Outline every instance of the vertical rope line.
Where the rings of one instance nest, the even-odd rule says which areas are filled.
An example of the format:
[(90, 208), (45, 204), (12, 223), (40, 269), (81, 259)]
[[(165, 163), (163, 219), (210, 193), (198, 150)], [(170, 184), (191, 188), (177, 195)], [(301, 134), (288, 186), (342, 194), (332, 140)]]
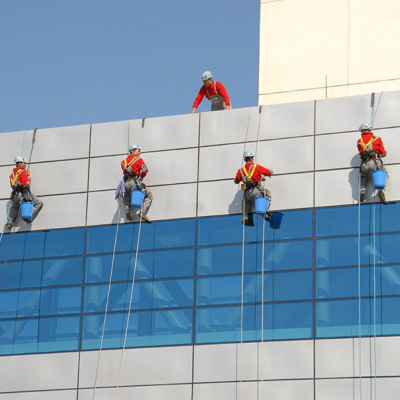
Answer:
[(129, 119), (128, 121), (128, 147), (127, 145), (128, 149), (130, 145), (130, 125), (131, 121)]
[(352, 1), (348, 0), (348, 41), (347, 45), (348, 49), (347, 54), (347, 97), (349, 94), (350, 72), (350, 41), (351, 33), (350, 35), (351, 19), (351, 2)]
[(114, 265), (117, 240), (119, 228), (121, 207), (119, 205), (118, 210), (118, 214), (116, 230), (114, 242), (114, 245), (112, 258), (110, 274), (109, 278), (109, 282), (106, 301), (104, 318), (101, 337), (100, 344), (99, 353), (96, 370), (93, 394), (92, 399), (94, 400), (96, 392), (97, 386), (98, 376), (101, 357), (102, 350), (104, 339), (105, 329), (107, 317), (111, 287), (113, 273)]
[(22, 141), (21, 156), (23, 156), (24, 149), (24, 145), (26, 132), (24, 129), (23, 139)]
[(255, 161), (257, 161), (258, 148), (259, 144), (260, 129), (261, 125), (262, 111), (262, 106), (263, 105), (259, 106), (259, 118), (258, 127), (257, 138), (257, 142), (255, 156)]
[[(245, 225), (243, 220), (242, 229), (242, 259), (241, 282), (241, 320), (240, 343), (240, 399), (243, 400), (243, 329), (244, 307), (244, 273), (245, 251)], [(243, 217), (244, 213), (245, 201), (243, 196)]]
[(262, 248), (262, 275), (261, 273), (262, 288), (261, 293), (262, 291), (261, 308), (261, 349), (262, 355), (261, 382), (261, 399), (264, 399), (264, 301), (265, 303), (264, 294), (264, 285), (265, 279), (264, 281), (265, 260), (264, 262), (265, 256), (265, 219), (263, 216), (263, 225)]
[(119, 386), (122, 369), (127, 339), (127, 337), (131, 312), (131, 308), (133, 299), (133, 292), (134, 288), (136, 271), (137, 267), (138, 254), (140, 241), (141, 231), (142, 219), (140, 218), (138, 234), (137, 244), (135, 257), (135, 261), (133, 275), (131, 289), (129, 305), (127, 319), (125, 332), (123, 346), (122, 350), (119, 370), (116, 389), (115, 395), (114, 399), (116, 400), (118, 395)]
[(358, 191), (359, 195), (358, 202), (358, 234), (357, 238), (358, 260), (358, 324), (359, 338), (358, 342), (359, 358), (359, 396), (360, 400), (362, 399), (362, 384), (361, 361), (361, 243), (360, 245), (361, 239), (361, 203), (360, 199), (361, 177), (361, 172), (359, 172), (358, 181), (359, 185), (359, 189)]
[(145, 122), (145, 118), (143, 118), (142, 121), (141, 129), (140, 130), (139, 145), (140, 146), (141, 146), (142, 134), (144, 128)]
[(376, 400), (377, 369), (376, 362), (377, 361), (376, 352), (376, 236), (375, 217), (376, 219), (375, 210), (375, 197), (374, 195), (373, 216), (373, 244), (374, 248), (373, 261), (373, 272), (374, 276), (373, 281), (373, 324), (374, 346), (374, 399)]
[(372, 121), (371, 120), (372, 130), (374, 127), (375, 119), (377, 114), (380, 103), (383, 93), (384, 92), (381, 92), (377, 105)]

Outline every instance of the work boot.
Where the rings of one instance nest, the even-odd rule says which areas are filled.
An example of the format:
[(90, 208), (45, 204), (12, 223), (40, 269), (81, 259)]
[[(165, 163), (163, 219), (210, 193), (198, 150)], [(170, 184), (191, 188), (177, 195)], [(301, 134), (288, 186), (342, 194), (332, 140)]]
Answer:
[(264, 216), (265, 220), (269, 222), (271, 221), (271, 213), (267, 212)]
[(380, 199), (381, 203), (386, 205), (389, 203), (386, 200), (385, 193), (383, 191), (379, 191), (378, 195)]
[(361, 190), (360, 193), (360, 203), (364, 203), (366, 200), (366, 192), (365, 190)]
[(126, 206), (125, 209), (126, 217), (128, 220), (132, 220), (132, 216), (130, 211), (130, 207), (128, 206)]
[(247, 223), (248, 219), (248, 217), (243, 217), (240, 221), (241, 223), (245, 225)]
[(10, 219), (8, 219), (8, 220), (5, 226), (7, 227), (5, 228), (11, 229), (14, 225), (12, 220)]
[(22, 218), (27, 224), (31, 224), (32, 222), (32, 220), (30, 219), (26, 219)]
[(143, 213), (145, 212), (140, 211), (139, 214), (138, 214), (141, 219), (146, 222), (149, 223), (151, 222), (148, 217)]

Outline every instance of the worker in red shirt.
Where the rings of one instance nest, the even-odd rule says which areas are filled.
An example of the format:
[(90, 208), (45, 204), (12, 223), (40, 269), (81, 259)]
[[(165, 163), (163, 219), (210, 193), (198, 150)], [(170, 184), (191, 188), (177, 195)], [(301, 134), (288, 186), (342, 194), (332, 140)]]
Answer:
[[(361, 137), (357, 143), (358, 150), (361, 157), (360, 172), (360, 202), (364, 203), (366, 200), (366, 188), (367, 182), (370, 177), (370, 173), (378, 169), (381, 170), (386, 170), (382, 162), (381, 158), (387, 155), (382, 139), (376, 136), (372, 131), (372, 125), (366, 122), (360, 125), (359, 129), (361, 133)], [(377, 192), (382, 204), (387, 204), (385, 193), (385, 188)]]
[[(273, 176), (273, 171), (262, 166), (254, 163), (254, 154), (251, 150), (246, 150), (243, 155), (245, 163), (246, 163), (244, 167), (239, 169), (234, 180), (235, 185), (243, 181), (244, 198), (243, 199), (243, 216), (242, 223), (249, 226), (253, 226), (252, 213), (249, 213), (251, 206), (254, 202), (254, 198), (260, 196), (265, 197), (271, 200), (271, 192), (264, 187), (261, 183), (264, 176)], [(270, 214), (266, 212), (265, 217), (269, 222), (270, 218)], [(270, 200), (269, 205), (270, 207), (271, 202)]]
[(20, 208), (20, 204), (23, 199), (26, 201), (32, 202), (34, 205), (32, 213), (32, 219), (24, 219), (24, 221), (30, 224), (36, 217), (43, 206), (43, 202), (33, 195), (30, 191), (31, 180), (30, 175), (30, 171), (26, 171), (27, 164), (25, 158), (21, 156), (16, 156), (14, 160), (16, 166), (11, 173), (9, 177), (12, 190), (11, 196), (12, 204), (8, 215), (8, 219), (5, 226), (10, 229), (14, 226), (14, 222), (16, 219)]
[(125, 207), (126, 217), (128, 220), (132, 220), (132, 216), (130, 211), (131, 201), (131, 190), (135, 189), (143, 191), (145, 195), (141, 209), (137, 213), (141, 219), (146, 222), (150, 223), (147, 213), (152, 202), (153, 198), (152, 192), (147, 188), (143, 181), (148, 172), (148, 169), (144, 161), (141, 157), (141, 147), (134, 144), (129, 147), (129, 156), (121, 162), (121, 166), (124, 175), (123, 177), (125, 189), (123, 200), (123, 203)]
[(209, 71), (207, 71), (202, 74), (203, 86), (201, 87), (192, 107), (193, 107), (190, 113), (195, 113), (198, 107), (202, 101), (205, 95), (212, 103), (211, 111), (217, 111), (222, 110), (231, 109), (231, 104), (229, 96), (224, 86), (221, 82), (213, 81), (213, 74)]

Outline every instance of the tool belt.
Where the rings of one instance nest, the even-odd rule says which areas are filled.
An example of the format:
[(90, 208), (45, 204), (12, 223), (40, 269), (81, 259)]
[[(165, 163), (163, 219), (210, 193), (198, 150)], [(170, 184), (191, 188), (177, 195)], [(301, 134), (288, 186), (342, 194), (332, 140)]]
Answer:
[(264, 189), (260, 182), (247, 182), (242, 184), (241, 190), (249, 190), (253, 189), (257, 187), (261, 190)]
[(124, 175), (124, 178), (123, 178), (125, 182), (129, 180), (136, 180), (140, 179), (140, 176), (136, 174), (130, 173), (126, 171)]

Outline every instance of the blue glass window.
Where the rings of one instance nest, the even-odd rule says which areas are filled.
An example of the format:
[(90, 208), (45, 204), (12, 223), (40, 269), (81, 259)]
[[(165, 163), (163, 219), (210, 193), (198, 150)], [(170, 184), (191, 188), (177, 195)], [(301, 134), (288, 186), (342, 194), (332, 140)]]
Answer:
[(28, 287), (38, 287), (41, 285), (42, 275), (42, 266), (43, 260), (36, 260), (32, 261), (23, 261), (19, 287), (23, 288)]
[[(15, 318), (17, 313), (18, 296), (19, 292), (15, 290), (13, 291), (5, 291), (7, 292), (1, 291), (0, 294), (0, 317), (1, 319), (6, 318)], [(1, 327), (0, 330), (1, 332)]]
[[(381, 298), (381, 313), (382, 335), (400, 335), (400, 315), (399, 311), (400, 307), (400, 297), (391, 297), (387, 298)], [(380, 305), (377, 300), (377, 309)], [(378, 316), (380, 311), (377, 311)]]
[(301, 300), (312, 299), (313, 293), (313, 275), (312, 271), (300, 271), (296, 272), (280, 272), (273, 275), (274, 300), (278, 301)]
[(0, 290), (8, 289), (19, 288), (19, 284), (21, 276), (22, 266), (22, 262), (8, 262), (6, 263), (2, 263), (0, 267), (3, 275), (0, 281)]
[(57, 288), (41, 289), (40, 296), (40, 315), (42, 316), (51, 315), (56, 316), (54, 315), (73, 314), (80, 313), (81, 309), (81, 287), (63, 287)]
[[(14, 325), (10, 324), (10, 328), (9, 335), (14, 334), (13, 343), (13, 354), (34, 353), (38, 353), (38, 321), (40, 320), (36, 319), (20, 319), (16, 320)], [(12, 327), (14, 328), (12, 333)]]
[(43, 286), (64, 285), (78, 284), (82, 283), (83, 258), (79, 257), (73, 257), (69, 258), (64, 258), (52, 259), (44, 260), (43, 265), (42, 284)]
[(56, 257), (72, 255), (79, 255), (83, 254), (84, 242), (84, 228), (75, 228), (73, 229), (66, 229), (50, 231), (46, 233), (46, 239), (45, 244), (44, 257)]
[(0, 243), (0, 261), (22, 260), (24, 257), (24, 252), (26, 240), (27, 233), (16, 233), (12, 234), (4, 234), (2, 239)]
[(160, 221), (155, 224), (155, 248), (159, 249), (174, 248), (193, 246), (195, 243), (195, 219), (182, 219), (184, 220), (164, 221)]
[(24, 258), (27, 259), (38, 258), (42, 258), (44, 255), (44, 249), (46, 233), (44, 232), (29, 232), (26, 238)]

